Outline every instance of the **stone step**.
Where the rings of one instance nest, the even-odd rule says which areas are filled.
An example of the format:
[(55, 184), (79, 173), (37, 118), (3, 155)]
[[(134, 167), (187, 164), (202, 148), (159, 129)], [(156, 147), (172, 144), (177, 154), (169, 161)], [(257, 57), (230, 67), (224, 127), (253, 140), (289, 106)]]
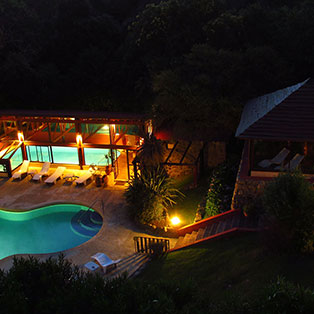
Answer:
[(189, 244), (191, 236), (190, 232), (189, 234), (188, 232), (186, 235), (185, 233), (184, 242), (183, 240), (183, 245), (185, 245)]
[(88, 212), (84, 211), (81, 210), (72, 217), (71, 222), (71, 227), (73, 231), (74, 232), (80, 235), (87, 237), (92, 237), (97, 234), (101, 227), (100, 225), (92, 223), (89, 218), (89, 216)]
[(82, 225), (81, 226), (87, 229), (92, 230), (97, 230), (99, 231), (102, 225), (96, 224), (91, 220), (90, 216), (92, 212), (88, 211), (85, 211), (79, 218), (78, 222)]
[(204, 238), (205, 228), (200, 228), (198, 231), (197, 235), (196, 240), (202, 240), (200, 239)]
[(240, 223), (240, 215), (238, 214), (233, 216), (231, 228), (238, 228)]
[(150, 257), (148, 255), (144, 254), (136, 253), (124, 259), (123, 259), (118, 263), (116, 268), (109, 273), (105, 275), (105, 278), (110, 280), (111, 279), (119, 277), (123, 275), (124, 275), (129, 278), (137, 275), (141, 269), (145, 266), (148, 261), (150, 261)]
[(198, 233), (197, 231), (193, 231), (191, 234), (189, 241), (191, 243), (195, 242), (197, 237)]
[(97, 211), (92, 211), (90, 215), (90, 220), (95, 224), (97, 224), (102, 225), (103, 221), (101, 215), (96, 212)]
[(218, 224), (216, 232), (216, 234), (220, 233), (225, 231), (226, 220), (221, 220)]
[(177, 241), (175, 245), (175, 247), (179, 247), (183, 245), (184, 240), (184, 236), (180, 236)]

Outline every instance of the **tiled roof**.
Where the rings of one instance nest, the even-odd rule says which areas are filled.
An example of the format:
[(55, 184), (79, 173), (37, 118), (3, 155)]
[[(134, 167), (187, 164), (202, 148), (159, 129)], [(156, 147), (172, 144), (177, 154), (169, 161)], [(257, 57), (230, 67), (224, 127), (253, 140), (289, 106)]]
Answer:
[(314, 141), (314, 79), (307, 79), (307, 80), (287, 88), (250, 100), (246, 105), (242, 114), (240, 123), (236, 132), (236, 137), (244, 139), (258, 139), (281, 140), (310, 141)]

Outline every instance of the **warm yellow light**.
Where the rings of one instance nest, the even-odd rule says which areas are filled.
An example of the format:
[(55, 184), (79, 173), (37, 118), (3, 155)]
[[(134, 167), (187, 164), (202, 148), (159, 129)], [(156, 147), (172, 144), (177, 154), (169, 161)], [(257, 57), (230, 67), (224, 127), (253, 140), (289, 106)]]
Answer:
[(171, 218), (171, 222), (174, 226), (180, 224), (181, 220), (176, 216)]
[(76, 141), (78, 146), (81, 147), (83, 142), (82, 136), (79, 134), (76, 136)]
[(109, 130), (109, 125), (104, 125), (102, 128), (102, 129), (107, 130)]
[(24, 136), (22, 132), (18, 132), (18, 139), (20, 143), (24, 142)]

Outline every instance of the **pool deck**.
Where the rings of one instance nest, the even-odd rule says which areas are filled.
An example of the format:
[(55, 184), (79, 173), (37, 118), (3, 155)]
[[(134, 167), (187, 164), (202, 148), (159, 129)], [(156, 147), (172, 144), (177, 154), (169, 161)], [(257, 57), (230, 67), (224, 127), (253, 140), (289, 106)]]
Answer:
[[(63, 180), (59, 180), (56, 185), (48, 185), (44, 183), (39, 183), (31, 181), (31, 176), (28, 176), (21, 180), (15, 180), (4, 178), (0, 178), (0, 208), (15, 210), (28, 210), (44, 206), (49, 204), (66, 203), (80, 204), (91, 207), (100, 213), (103, 218), (103, 224), (101, 229), (98, 234), (91, 239), (79, 246), (63, 251), (66, 258), (71, 260), (75, 265), (82, 266), (92, 259), (89, 257), (98, 252), (102, 252), (108, 255), (112, 259), (118, 259), (126, 257), (134, 253), (134, 249), (133, 236), (148, 236), (141, 232), (129, 219), (123, 196), (125, 186), (115, 186), (110, 188), (96, 187), (94, 181), (86, 186), (83, 185), (77, 186), (73, 183)], [(10, 256), (0, 260), (0, 268), (6, 270), (10, 268), (14, 257)], [(58, 255), (58, 253), (52, 254), (34, 254), (35, 257), (45, 258)], [(171, 240), (171, 248), (175, 240)]]

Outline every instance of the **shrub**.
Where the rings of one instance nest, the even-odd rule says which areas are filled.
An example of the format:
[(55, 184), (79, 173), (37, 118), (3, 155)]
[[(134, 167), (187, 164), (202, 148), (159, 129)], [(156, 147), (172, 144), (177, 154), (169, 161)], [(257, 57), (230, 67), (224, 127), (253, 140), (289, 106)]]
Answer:
[(263, 202), (268, 220), (269, 224), (269, 231), (277, 232), (278, 242), (287, 243), (289, 249), (305, 250), (309, 250), (311, 241), (313, 241), (314, 219), (314, 193), (309, 182), (299, 173), (284, 173), (286, 174), (281, 174), (274, 180), (266, 186), (263, 195)]
[(237, 163), (232, 161), (228, 161), (221, 164), (214, 169), (211, 176), (210, 182), (210, 186), (209, 190), (207, 194), (206, 207), (206, 213), (208, 217), (221, 213), (230, 209), (231, 203), (237, 171)]
[(140, 174), (131, 181), (125, 193), (125, 197), (132, 216), (138, 221), (143, 224), (152, 224), (167, 218), (167, 207), (175, 204), (175, 198), (182, 194), (176, 189), (172, 187), (172, 183), (165, 170), (161, 167), (156, 168), (150, 168), (147, 170), (142, 170)]

